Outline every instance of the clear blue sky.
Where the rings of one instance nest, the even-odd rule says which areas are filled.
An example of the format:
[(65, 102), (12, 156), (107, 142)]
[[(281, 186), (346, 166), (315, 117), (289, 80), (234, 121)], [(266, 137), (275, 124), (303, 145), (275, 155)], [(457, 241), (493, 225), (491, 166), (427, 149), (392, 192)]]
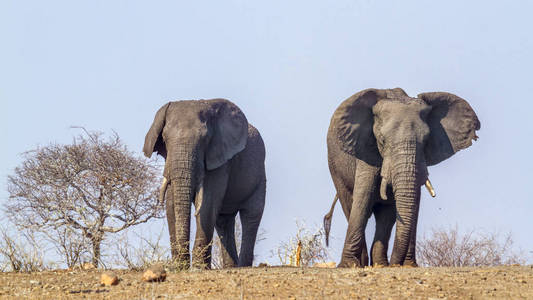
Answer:
[[(424, 190), (419, 221), (419, 235), (434, 227), (456, 225), (461, 229), (480, 228), (489, 231), (512, 232), (517, 245), (528, 251), (533, 250), (531, 235), (533, 200), (531, 194), (533, 162), (531, 155), (533, 130), (531, 115), (533, 107), (533, 36), (532, 1), (372, 1), (368, 0), (304, 1), (4, 1), (0, 3), (0, 98), (1, 108), (0, 201), (6, 201), (5, 177), (21, 162), (20, 152), (52, 142), (69, 143), (76, 132), (68, 126), (80, 125), (92, 130), (117, 131), (129, 147), (140, 154), (145, 134), (158, 107), (170, 100), (224, 97), (238, 104), (265, 139), (267, 151), (267, 202), (262, 223), (267, 239), (256, 249), (262, 260), (283, 239), (295, 232), (295, 218), (319, 225), (335, 193), (328, 170), (326, 155), (326, 133), (332, 113), (342, 100), (362, 89), (403, 87), (412, 97), (421, 92), (447, 91), (468, 99), (481, 121), (480, 139), (471, 147), (429, 170), (438, 196), (433, 200)], [(338, 262), (347, 224), (338, 206), (333, 221), (333, 256)], [(156, 230), (163, 223), (151, 224)]]

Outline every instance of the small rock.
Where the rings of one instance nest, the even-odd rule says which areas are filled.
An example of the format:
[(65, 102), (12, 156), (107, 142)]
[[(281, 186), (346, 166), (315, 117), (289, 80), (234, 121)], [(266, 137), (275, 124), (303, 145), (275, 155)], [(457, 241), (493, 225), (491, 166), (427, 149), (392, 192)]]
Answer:
[(143, 273), (142, 280), (146, 282), (161, 282), (165, 281), (167, 275), (165, 269), (161, 266), (153, 266), (149, 268)]
[(29, 280), (29, 283), (33, 285), (39, 285), (42, 283), (40, 281), (34, 280)]
[(119, 281), (117, 276), (112, 272), (103, 272), (101, 276), (101, 284), (105, 285), (106, 286), (117, 285)]
[(313, 267), (320, 268), (334, 268), (336, 267), (336, 263), (334, 262), (318, 262), (313, 265)]

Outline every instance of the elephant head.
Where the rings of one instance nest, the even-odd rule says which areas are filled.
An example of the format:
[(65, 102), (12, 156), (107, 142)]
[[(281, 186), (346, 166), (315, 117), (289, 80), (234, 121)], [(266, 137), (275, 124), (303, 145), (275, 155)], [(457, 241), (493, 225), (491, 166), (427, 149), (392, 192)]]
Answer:
[(376, 89), (363, 90), (344, 101), (333, 115), (332, 122), (336, 124), (337, 134), (342, 150), (378, 169), (381, 176), (380, 197), (385, 200), (393, 196), (396, 202), (397, 218), (397, 228), (391, 264), (401, 264), (406, 256), (408, 244), (412, 234), (416, 234), (416, 226), (420, 196), (420, 186), (425, 183), (429, 184), (427, 167), (438, 163), (448, 158), (460, 150), (469, 147), (472, 143), (472, 139), (477, 139), (476, 130), (480, 130), (480, 123), (475, 113), (465, 100), (453, 94), (441, 92), (419, 94), (417, 98), (411, 98), (400, 88), (386, 90)]
[(146, 157), (151, 157), (152, 153), (156, 152), (165, 158), (164, 177), (160, 193), (160, 201), (164, 201), (167, 196), (167, 213), (173, 258), (189, 264), (189, 255), (190, 211), (192, 203), (201, 189), (205, 173), (220, 167), (245, 148), (247, 140), (248, 124), (246, 117), (236, 105), (224, 99), (168, 102), (159, 109), (146, 136), (143, 151)]

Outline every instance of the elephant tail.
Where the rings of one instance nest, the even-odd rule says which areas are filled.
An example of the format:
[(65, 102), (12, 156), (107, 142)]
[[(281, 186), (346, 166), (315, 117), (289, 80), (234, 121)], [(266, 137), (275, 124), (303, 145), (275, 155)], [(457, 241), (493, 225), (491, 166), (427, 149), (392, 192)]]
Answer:
[(329, 212), (324, 216), (323, 223), (325, 234), (325, 236), (326, 246), (329, 247), (329, 236), (332, 220), (332, 218), (334, 210), (336, 203), (338, 200), (339, 198), (337, 193), (335, 196)]

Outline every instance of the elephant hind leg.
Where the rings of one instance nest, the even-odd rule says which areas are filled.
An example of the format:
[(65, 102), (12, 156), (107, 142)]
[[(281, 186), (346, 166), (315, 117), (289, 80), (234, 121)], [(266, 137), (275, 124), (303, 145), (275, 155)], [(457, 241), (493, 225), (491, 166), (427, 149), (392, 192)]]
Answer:
[(350, 190), (339, 176), (332, 176), (334, 184), (341, 207), (345, 216), (348, 221), (350, 219), (349, 218), (352, 206), (353, 198), (352, 190)]
[(363, 246), (361, 254), (361, 260), (360, 262), (362, 267), (370, 265), (369, 264), (369, 258), (367, 249), (366, 238), (367, 237), (363, 236)]
[(262, 181), (252, 195), (246, 202), (246, 204), (239, 212), (239, 214), (242, 226), (242, 235), (241, 248), (239, 254), (239, 267), (246, 266), (252, 266), (254, 255), (254, 249), (258, 230), (262, 216), (265, 202), (266, 182)]
[[(348, 188), (339, 176), (332, 176), (333, 180), (337, 193), (338, 198), (347, 221), (349, 221), (351, 212), (353, 199), (353, 195), (352, 191)], [(367, 266), (369, 262), (368, 252), (367, 251), (366, 240), (363, 235), (362, 240), (363, 247), (361, 251), (361, 256), (359, 262), (360, 266)]]
[(233, 267), (237, 266), (238, 262), (238, 258), (235, 239), (235, 219), (236, 213), (234, 214), (222, 214), (218, 216), (216, 223), (216, 230), (220, 239), (221, 243), (221, 252), (223, 268)]
[(387, 257), (388, 245), (390, 238), (392, 229), (394, 225), (396, 217), (395, 207), (392, 205), (376, 204), (374, 208), (374, 214), (376, 221), (376, 230), (374, 240), (371, 249), (371, 265), (377, 265), (388, 266), (388, 261)]

